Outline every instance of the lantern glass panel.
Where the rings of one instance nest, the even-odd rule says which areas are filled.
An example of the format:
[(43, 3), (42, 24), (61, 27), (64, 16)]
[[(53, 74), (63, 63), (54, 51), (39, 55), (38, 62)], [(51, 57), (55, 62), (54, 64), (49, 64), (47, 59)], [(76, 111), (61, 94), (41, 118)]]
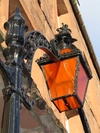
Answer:
[(64, 99), (57, 99), (59, 100), (55, 100), (53, 101), (56, 106), (60, 112), (67, 110), (69, 110), (67, 106), (65, 106), (65, 104), (63, 100)]
[(70, 97), (58, 99), (53, 101), (56, 106), (60, 112), (67, 111), (68, 110), (75, 109), (80, 107), (80, 105), (74, 96), (72, 96)]
[(72, 96), (67, 98), (67, 102), (70, 104), (70, 108), (73, 109), (79, 108), (80, 106), (80, 105), (74, 96), (75, 95)]
[(76, 73), (76, 68), (77, 58), (75, 57), (68, 59), (60, 61), (61, 62), (56, 62), (51, 64), (47, 64), (43, 66), (44, 71), (46, 79), (50, 93), (52, 99), (58, 98), (63, 96), (67, 96), (73, 94), (74, 90), (74, 85)]
[(81, 101), (82, 103), (84, 100), (84, 99), (86, 92), (89, 79), (81, 63), (79, 63), (79, 70), (78, 75), (77, 88), (77, 94)]

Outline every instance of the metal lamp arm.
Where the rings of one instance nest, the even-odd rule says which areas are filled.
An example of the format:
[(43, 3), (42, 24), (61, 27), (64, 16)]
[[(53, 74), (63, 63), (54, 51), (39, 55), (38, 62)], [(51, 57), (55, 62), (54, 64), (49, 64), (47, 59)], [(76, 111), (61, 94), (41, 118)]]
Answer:
[(49, 55), (52, 60), (57, 61), (59, 60), (59, 54), (57, 49), (55, 48), (54, 50), (54, 46), (50, 43), (48, 41), (44, 36), (44, 35), (37, 31), (33, 30), (33, 31), (27, 33), (27, 35), (25, 37), (25, 42), (24, 47), (26, 52), (25, 54), (25, 58), (28, 62), (28, 64), (29, 68), (27, 69), (31, 70), (32, 63), (32, 59), (34, 58), (35, 51), (38, 49), (40, 49), (44, 51), (47, 55)]

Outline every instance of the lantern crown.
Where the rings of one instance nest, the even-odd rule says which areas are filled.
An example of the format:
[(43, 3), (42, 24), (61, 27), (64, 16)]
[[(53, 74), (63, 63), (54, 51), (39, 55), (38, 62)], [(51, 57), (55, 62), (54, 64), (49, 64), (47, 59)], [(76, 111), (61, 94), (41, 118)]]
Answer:
[[(14, 22), (18, 21), (16, 22), (20, 21), (18, 22), (23, 22), (25, 25), (25, 20), (24, 19), (20, 13), (19, 7), (18, 9), (17, 7), (15, 12), (8, 20), (9, 23)], [(4, 25), (5, 30), (7, 27), (6, 22)]]
[(71, 31), (68, 27), (68, 25), (62, 23), (62, 27), (58, 28), (57, 30), (58, 34), (55, 35), (55, 38), (58, 42), (58, 46), (60, 50), (63, 49), (68, 48), (66, 47), (70, 47), (70, 44), (71, 46), (73, 42), (77, 41), (77, 39), (73, 38), (72, 39), (71, 32)]

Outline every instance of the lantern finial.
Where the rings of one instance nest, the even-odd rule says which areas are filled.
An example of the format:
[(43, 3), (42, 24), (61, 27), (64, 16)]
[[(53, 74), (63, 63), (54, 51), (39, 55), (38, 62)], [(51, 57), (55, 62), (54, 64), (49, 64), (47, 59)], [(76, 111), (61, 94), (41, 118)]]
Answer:
[(62, 22), (62, 27), (58, 28), (57, 31), (60, 32), (56, 35), (55, 36), (57, 40), (59, 37), (63, 38), (61, 37), (65, 36), (69, 39), (70, 39), (71, 44), (72, 43), (78, 40), (74, 38), (73, 39), (71, 35), (71, 31), (68, 27), (68, 25), (67, 25), (63, 23)]
[(71, 35), (71, 31), (68, 27), (68, 25), (67, 25), (63, 23), (62, 22), (62, 27), (58, 28), (57, 30), (59, 33), (55, 35), (55, 39), (57, 40), (58, 44), (58, 46), (60, 50), (63, 49), (67, 48), (71, 46), (73, 42), (77, 41), (78, 40), (74, 38), (73, 39)]
[(60, 34), (63, 33), (70, 33), (71, 31), (72, 30), (68, 29), (68, 25), (67, 25), (63, 23), (62, 22), (62, 27), (58, 28), (57, 30)]
[(18, 7), (17, 6), (15, 13), (18, 14), (20, 13), (20, 11)]

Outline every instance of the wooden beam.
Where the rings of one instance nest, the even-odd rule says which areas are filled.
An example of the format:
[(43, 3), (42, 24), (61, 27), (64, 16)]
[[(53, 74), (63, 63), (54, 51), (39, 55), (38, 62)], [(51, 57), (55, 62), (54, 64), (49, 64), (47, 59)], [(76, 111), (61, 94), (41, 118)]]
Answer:
[(56, 30), (58, 27), (58, 21), (57, 16), (58, 18), (58, 14), (57, 9), (58, 11), (57, 6), (57, 0), (41, 0), (40, 5), (40, 7), (45, 17), (45, 18), (50, 26), (50, 27), (55, 35)]
[(23, 8), (25, 11), (25, 12), (27, 15), (31, 23), (34, 28), (35, 29), (39, 31), (49, 40), (52, 40), (50, 39), (54, 38), (54, 36), (50, 26), (47, 21), (45, 16), (41, 9), (39, 4), (37, 0), (32, 0), (34, 1), (30, 0), (26, 1), (27, 0), (20, 0), (20, 4), (21, 3)]
[(64, 0), (57, 0), (58, 13), (58, 16), (68, 13), (68, 11), (66, 5), (66, 1)]

